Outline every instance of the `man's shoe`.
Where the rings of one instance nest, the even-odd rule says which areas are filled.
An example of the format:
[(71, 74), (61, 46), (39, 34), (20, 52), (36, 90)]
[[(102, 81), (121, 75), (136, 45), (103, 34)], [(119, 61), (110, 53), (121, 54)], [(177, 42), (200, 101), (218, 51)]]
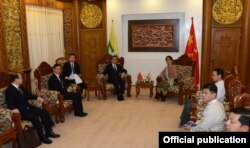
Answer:
[(75, 115), (75, 116), (84, 117), (88, 115), (88, 113), (83, 112), (81, 113)]
[(56, 138), (60, 137), (60, 135), (55, 133), (52, 131), (50, 132), (45, 134), (45, 135), (47, 138), (51, 137), (52, 138)]
[(41, 142), (45, 143), (46, 144), (51, 144), (53, 142), (51, 140), (45, 137), (44, 136), (41, 140)]
[(83, 114), (83, 117), (87, 116), (89, 114), (85, 112), (81, 113)]

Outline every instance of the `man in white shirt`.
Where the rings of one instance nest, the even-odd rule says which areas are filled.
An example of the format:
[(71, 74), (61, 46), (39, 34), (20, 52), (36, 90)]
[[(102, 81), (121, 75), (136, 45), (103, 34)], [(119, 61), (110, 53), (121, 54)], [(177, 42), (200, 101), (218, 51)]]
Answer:
[(218, 90), (216, 98), (220, 101), (223, 102), (225, 98), (225, 87), (223, 77), (224, 77), (224, 73), (223, 69), (219, 68), (217, 68), (213, 70), (212, 75), (212, 79), (214, 83), (215, 81), (215, 85), (216, 85)]
[(190, 131), (194, 132), (201, 131), (212, 132), (216, 131), (217, 132), (224, 131), (224, 121), (226, 116), (225, 115), (225, 110), (223, 104), (218, 100), (216, 96), (217, 92), (217, 88), (215, 84), (212, 84), (208, 83), (203, 86), (203, 94), (202, 101), (207, 103), (207, 105), (203, 113), (203, 117), (195, 123), (193, 127), (191, 126), (185, 127), (190, 129)]
[[(212, 75), (212, 79), (216, 86), (217, 86), (217, 91), (218, 89), (217, 93), (216, 98), (217, 99), (221, 102), (223, 102), (225, 98), (225, 88), (223, 79), (224, 75), (224, 70), (221, 68), (217, 68), (213, 70)], [(180, 119), (181, 117), (180, 125), (178, 126), (182, 126), (189, 121), (191, 110), (192, 112), (192, 104), (195, 102), (192, 100), (186, 100), (184, 106), (182, 113)], [(204, 100), (199, 100), (202, 101), (197, 103), (200, 103)]]

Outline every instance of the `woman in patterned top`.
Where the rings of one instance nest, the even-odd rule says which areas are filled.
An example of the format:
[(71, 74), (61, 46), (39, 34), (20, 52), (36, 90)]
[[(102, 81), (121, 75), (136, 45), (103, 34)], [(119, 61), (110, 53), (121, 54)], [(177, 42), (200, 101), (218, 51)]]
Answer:
[(156, 94), (155, 98), (158, 99), (162, 98), (160, 99), (163, 101), (167, 100), (166, 99), (166, 96), (167, 92), (173, 88), (177, 75), (176, 71), (176, 67), (173, 63), (173, 58), (171, 56), (167, 56), (165, 59), (166, 63), (166, 67), (162, 70), (160, 74), (161, 82), (156, 85)]

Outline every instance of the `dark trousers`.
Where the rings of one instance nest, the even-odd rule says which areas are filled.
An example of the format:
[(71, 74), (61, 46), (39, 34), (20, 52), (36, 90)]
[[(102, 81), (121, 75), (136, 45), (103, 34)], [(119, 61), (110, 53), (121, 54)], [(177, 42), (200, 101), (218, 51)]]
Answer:
[(125, 81), (123, 79), (119, 78), (120, 79), (110, 80), (108, 82), (113, 84), (115, 88), (115, 90), (118, 96), (120, 96), (124, 93), (125, 85)]
[(181, 121), (180, 122), (180, 126), (181, 126), (188, 122), (190, 118), (190, 116), (192, 109), (192, 105), (194, 102), (194, 100), (190, 99), (192, 100), (186, 99), (185, 102), (182, 113), (180, 117)]
[(68, 92), (64, 94), (64, 98), (67, 99), (69, 99), (73, 101), (73, 106), (75, 115), (79, 115), (79, 114), (83, 113), (83, 108), (81, 96), (79, 93), (72, 92)]
[[(54, 126), (54, 124), (52, 120), (50, 115), (47, 110), (41, 109), (33, 106), (28, 109), (24, 110), (20, 110), (21, 115), (23, 120), (27, 120), (32, 122), (33, 126), (37, 131), (38, 135), (40, 139), (44, 137), (43, 129), (42, 128), (42, 124), (44, 127), (44, 129), (46, 133), (48, 133), (52, 130), (52, 126)], [(41, 119), (41, 123), (39, 119), (39, 117)]]

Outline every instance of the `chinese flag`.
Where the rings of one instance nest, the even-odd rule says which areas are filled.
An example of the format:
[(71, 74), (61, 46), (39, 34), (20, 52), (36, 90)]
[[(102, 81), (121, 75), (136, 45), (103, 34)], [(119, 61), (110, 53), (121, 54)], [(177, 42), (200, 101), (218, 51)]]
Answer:
[(137, 81), (141, 81), (143, 78), (141, 73), (139, 72), (137, 76)]
[(192, 20), (191, 25), (190, 32), (188, 40), (186, 46), (185, 54), (195, 62), (194, 77), (194, 86), (197, 87), (199, 83), (199, 58), (197, 46), (195, 32), (193, 21), (193, 18), (190, 19)]

